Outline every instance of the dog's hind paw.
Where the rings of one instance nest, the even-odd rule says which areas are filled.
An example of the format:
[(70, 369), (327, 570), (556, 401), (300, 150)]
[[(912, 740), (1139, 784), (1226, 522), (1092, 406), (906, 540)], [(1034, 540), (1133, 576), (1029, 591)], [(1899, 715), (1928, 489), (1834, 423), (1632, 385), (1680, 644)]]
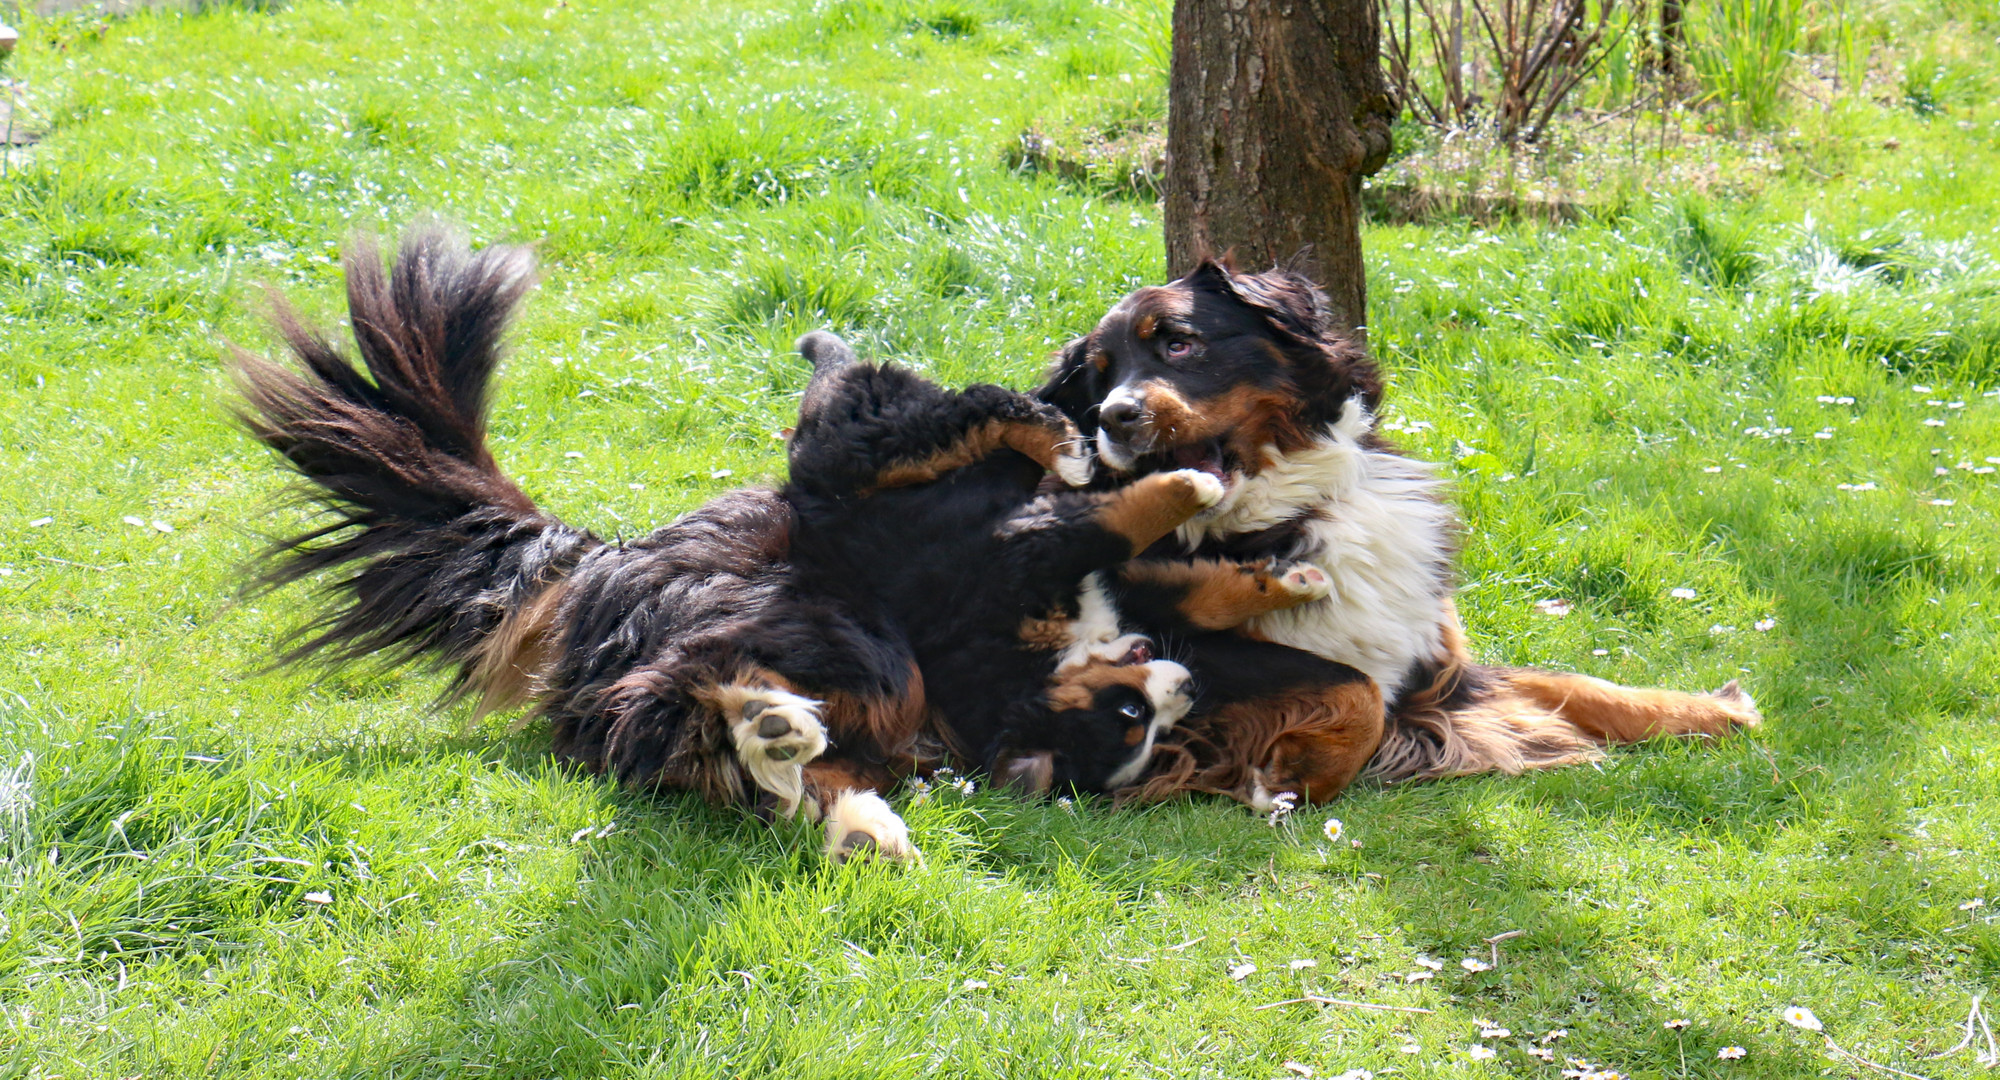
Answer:
[(1735, 723), (1741, 726), (1754, 727), (1760, 725), (1763, 718), (1752, 696), (1741, 687), (1738, 680), (1733, 679), (1707, 695), (1716, 700)]
[(899, 862), (921, 861), (921, 852), (911, 843), (906, 825), (881, 797), (873, 792), (846, 790), (836, 797), (826, 818), (826, 855), (834, 863), (876, 860)]
[(1330, 594), (1332, 587), (1330, 578), (1320, 567), (1309, 562), (1299, 561), (1280, 564), (1270, 570), (1273, 585), (1281, 592), (1304, 602), (1320, 599)]
[(713, 696), (723, 713), (740, 763), (758, 787), (778, 797), (782, 815), (789, 818), (797, 811), (803, 792), (802, 766), (824, 753), (828, 744), (826, 730), (819, 716), (820, 702), (775, 688), (744, 685), (718, 687)]

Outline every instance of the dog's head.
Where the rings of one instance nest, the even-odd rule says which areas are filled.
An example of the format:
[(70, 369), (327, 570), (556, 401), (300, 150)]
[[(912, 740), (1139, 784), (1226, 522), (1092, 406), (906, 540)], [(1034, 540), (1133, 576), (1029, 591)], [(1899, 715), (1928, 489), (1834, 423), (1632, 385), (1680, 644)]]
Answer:
[(1268, 464), (1268, 450), (1291, 451), (1306, 447), (1357, 396), (1372, 413), (1382, 390), (1377, 369), (1358, 346), (1329, 327), (1325, 296), (1309, 279), (1284, 268), (1246, 275), (1210, 259), (1188, 275), (1166, 285), (1139, 289), (1122, 299), (1089, 334), (1066, 345), (1038, 396), (1062, 409), (1094, 443), (1099, 460), (1115, 473), (1138, 474), (1164, 469), (1196, 468), (1230, 482), (1233, 475), (1254, 475)]
[(1133, 783), (1145, 769), (1158, 737), (1184, 718), (1193, 700), (1189, 669), (1174, 661), (1150, 659), (1150, 649), (1136, 649), (1121, 661), (1096, 658), (1059, 670), (1039, 699), (1023, 703), (1011, 718), (989, 770), (996, 782), (1032, 792), (1071, 791), (1082, 793), (1106, 793)]

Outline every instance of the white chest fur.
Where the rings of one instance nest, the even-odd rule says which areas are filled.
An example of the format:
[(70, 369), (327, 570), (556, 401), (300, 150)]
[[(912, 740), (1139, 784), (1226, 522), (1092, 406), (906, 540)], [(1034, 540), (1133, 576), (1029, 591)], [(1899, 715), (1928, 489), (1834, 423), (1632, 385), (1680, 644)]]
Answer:
[(1450, 506), (1437, 496), (1441, 482), (1428, 463), (1366, 449), (1359, 440), (1372, 428), (1373, 417), (1354, 399), (1315, 445), (1291, 455), (1274, 454), (1270, 465), (1255, 476), (1236, 475), (1222, 503), (1180, 528), (1180, 537), (1191, 549), (1204, 539), (1259, 532), (1312, 512), (1306, 549), (1297, 556), (1318, 565), (1333, 582), (1327, 598), (1258, 617), (1250, 626), (1267, 638), (1350, 665), (1375, 679), (1387, 701), (1396, 700), (1414, 663), (1436, 657), (1442, 646), (1442, 601), (1449, 595), (1455, 518)]

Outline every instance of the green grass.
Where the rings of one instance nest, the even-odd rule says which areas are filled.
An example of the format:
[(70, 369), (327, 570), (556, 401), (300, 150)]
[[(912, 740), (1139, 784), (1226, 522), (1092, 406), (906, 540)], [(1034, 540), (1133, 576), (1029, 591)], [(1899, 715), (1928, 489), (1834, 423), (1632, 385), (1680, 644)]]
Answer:
[[(944, 379), (1032, 383), (1049, 350), (1162, 266), (1156, 211), (1003, 169), (1005, 144), (1040, 118), (1099, 107), (1161, 77), (1128, 9), (1069, 0), (828, 0), (779, 6), (303, 1), (270, 13), (234, 7), (89, 24), (31, 20), (14, 66), (53, 125), (33, 164), (0, 185), (0, 1077), (1278, 1076), (1285, 1061), (1406, 1076), (1554, 1076), (1568, 1054), (1648, 1077), (1855, 1075), (1777, 1013), (1804, 1004), (1856, 1054), (1933, 1078), (1988, 1076), (1953, 1045), (1973, 995), (2000, 993), (2000, 640), (1996, 640), (2000, 432), (2000, 134), (1991, 15), (1968, 3), (1902, 32), (1926, 106), (1853, 97), (1794, 117), (1800, 129), (1756, 199), (1637, 198), (1570, 226), (1370, 228), (1374, 344), (1394, 378), (1385, 424), (1454, 477), (1467, 518), (1462, 610), (1482, 656), (1686, 688), (1742, 677), (1771, 717), (1764, 731), (1723, 745), (1636, 747), (1597, 768), (1389, 789), (1363, 785), (1332, 808), (1347, 834), (1328, 844), (1317, 811), (1275, 828), (1231, 805), (1197, 801), (1132, 813), (941, 791), (907, 808), (925, 867), (828, 869), (811, 834), (676, 799), (625, 794), (551, 768), (540, 736), (433, 710), (427, 677), (260, 670), (305, 598), (231, 599), (281, 477), (224, 419), (221, 342), (269, 343), (255, 315), (267, 283), (331, 321), (342, 237), (437, 211), (484, 240), (538, 240), (548, 266), (496, 395), (495, 450), (531, 493), (570, 521), (634, 535), (728, 486), (771, 476), (802, 379), (789, 339), (823, 322)], [(1310, 993), (1431, 1011), (1425, 1014), (1263, 1005)], [(1468, 1056), (1481, 1019), (1512, 1029), (1493, 1062)], [(1525, 1055), (1522, 1035), (1566, 1027), (1553, 1067)], [(1509, 930), (1494, 971), (1460, 968)], [(1406, 983), (1419, 954), (1445, 961), (1434, 979)]]

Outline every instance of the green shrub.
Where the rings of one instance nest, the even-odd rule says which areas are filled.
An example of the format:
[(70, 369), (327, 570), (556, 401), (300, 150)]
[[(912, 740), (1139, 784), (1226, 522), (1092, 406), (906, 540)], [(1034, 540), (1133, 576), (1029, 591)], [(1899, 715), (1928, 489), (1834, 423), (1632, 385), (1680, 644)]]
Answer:
[(1705, 91), (1705, 99), (1718, 103), (1733, 123), (1742, 128), (1765, 128), (1776, 122), (1794, 53), (1800, 47), (1804, 26), (1804, 0), (1714, 0), (1689, 6), (1690, 38), (1689, 59)]

